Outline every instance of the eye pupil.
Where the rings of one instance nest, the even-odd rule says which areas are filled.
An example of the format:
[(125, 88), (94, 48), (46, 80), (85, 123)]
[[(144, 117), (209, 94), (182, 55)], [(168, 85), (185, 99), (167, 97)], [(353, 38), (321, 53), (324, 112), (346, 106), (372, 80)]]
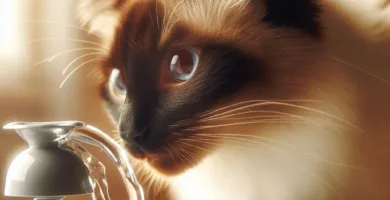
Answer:
[(174, 78), (180, 81), (186, 81), (191, 78), (197, 66), (199, 58), (197, 53), (193, 50), (189, 50), (182, 50), (177, 52), (172, 56), (170, 64), (170, 71)]

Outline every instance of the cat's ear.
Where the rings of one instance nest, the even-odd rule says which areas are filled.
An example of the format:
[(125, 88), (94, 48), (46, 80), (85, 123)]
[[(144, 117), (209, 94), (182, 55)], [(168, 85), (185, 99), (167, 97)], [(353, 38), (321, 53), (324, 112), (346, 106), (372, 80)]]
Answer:
[(111, 38), (114, 33), (117, 24), (119, 20), (120, 10), (126, 0), (80, 0), (78, 7), (78, 15), (82, 26), (86, 26), (90, 32), (97, 34), (103, 38), (107, 39)]
[(321, 31), (321, 26), (319, 20), (319, 16), (321, 12), (319, 0), (261, 0), (263, 1), (255, 0), (251, 1), (257, 3), (261, 2), (266, 14), (265, 15), (262, 20), (276, 26), (295, 28), (299, 29), (311, 35), (315, 36), (319, 36)]

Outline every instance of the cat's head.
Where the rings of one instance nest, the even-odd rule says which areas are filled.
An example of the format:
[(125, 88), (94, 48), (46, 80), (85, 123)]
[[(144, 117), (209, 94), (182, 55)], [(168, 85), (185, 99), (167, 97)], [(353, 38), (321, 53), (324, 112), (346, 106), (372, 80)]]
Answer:
[(109, 45), (109, 52), (103, 69), (110, 71), (110, 76), (104, 86), (103, 96), (106, 101), (110, 115), (118, 125), (121, 138), (130, 153), (135, 157), (146, 160), (154, 169), (165, 174), (177, 174), (196, 164), (223, 144), (224, 140), (236, 134), (258, 132), (265, 126), (269, 126), (289, 115), (282, 115), (279, 108), (285, 113), (287, 109), (294, 109), (282, 104), (276, 104), (265, 100), (287, 100), (304, 98), (308, 91), (307, 86), (311, 82), (316, 83), (318, 77), (321, 72), (320, 67), (315, 67), (319, 59), (319, 51), (316, 44), (320, 36), (320, 27), (317, 21), (319, 10), (314, 1), (306, 0), (291, 1), (287, 0), (86, 0), (81, 7), (82, 21), (90, 24), (94, 32), (101, 35)]

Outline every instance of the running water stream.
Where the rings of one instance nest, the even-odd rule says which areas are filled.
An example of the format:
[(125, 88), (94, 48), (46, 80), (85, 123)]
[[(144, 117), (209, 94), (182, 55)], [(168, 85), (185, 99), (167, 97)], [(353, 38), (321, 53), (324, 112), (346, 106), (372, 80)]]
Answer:
[(83, 160), (86, 165), (91, 170), (91, 177), (95, 182), (95, 190), (93, 195), (95, 200), (109, 200), (107, 180), (105, 174), (105, 169), (103, 165), (79, 144), (73, 141), (72, 139), (76, 140), (97, 146), (104, 150), (115, 163), (121, 175), (127, 191), (130, 200), (144, 200), (144, 194), (143, 189), (137, 180), (130, 162), (126, 153), (116, 141), (100, 130), (90, 125), (85, 126), (76, 130), (71, 134), (68, 137), (67, 145), (72, 147), (79, 155)]

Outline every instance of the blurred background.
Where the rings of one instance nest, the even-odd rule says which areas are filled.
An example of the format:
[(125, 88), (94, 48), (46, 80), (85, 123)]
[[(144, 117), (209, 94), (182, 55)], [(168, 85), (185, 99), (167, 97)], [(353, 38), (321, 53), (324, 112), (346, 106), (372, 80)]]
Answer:
[[(0, 125), (14, 121), (45, 121), (78, 120), (84, 121), (99, 128), (104, 131), (111, 134), (114, 128), (104, 114), (98, 92), (97, 62), (92, 61), (84, 65), (71, 76), (60, 90), (59, 85), (72, 70), (91, 59), (97, 59), (93, 54), (75, 61), (63, 76), (62, 72), (67, 65), (79, 56), (96, 52), (99, 47), (92, 42), (99, 42), (98, 38), (77, 27), (78, 26), (76, 4), (75, 0), (56, 1), (50, 0), (0, 0)], [(0, 200), (16, 199), (3, 196), (6, 172), (11, 160), (21, 151), (26, 149), (27, 145), (14, 131), (0, 131)], [(122, 199), (126, 195), (124, 186), (111, 160), (96, 148), (90, 147), (91, 154), (94, 155), (106, 165), (110, 187), (110, 194), (113, 199)], [(89, 196), (68, 199), (92, 199)]]
[[(0, 125), (14, 121), (40, 121), (81, 120), (97, 127), (112, 135), (115, 128), (104, 114), (98, 92), (98, 79), (96, 53), (99, 47), (97, 37), (89, 34), (79, 26), (77, 19), (76, 0), (0, 0)], [(349, 0), (327, 0), (325, 4), (327, 11), (323, 18), (326, 30), (326, 42), (330, 52), (339, 58), (365, 71), (370, 72), (384, 80), (390, 81), (390, 77), (381, 77), (380, 70), (389, 66), (390, 60), (389, 52), (390, 20), (388, 1), (367, 0), (363, 1)], [(0, 130), (0, 200), (6, 200), (17, 199), (3, 196), (5, 176), (7, 169), (14, 156), (28, 146), (15, 132)], [(108, 169), (107, 173), (111, 199), (124, 199), (126, 193), (119, 175), (111, 162), (101, 151), (89, 146), (91, 153), (104, 163)], [(58, 88), (71, 71), (85, 62), (88, 62), (67, 79), (62, 88)], [(72, 62), (69, 70), (64, 75), (61, 71)], [(89, 197), (70, 197), (66, 199), (92, 199)], [(72, 63), (76, 58), (87, 55), (81, 58)]]

